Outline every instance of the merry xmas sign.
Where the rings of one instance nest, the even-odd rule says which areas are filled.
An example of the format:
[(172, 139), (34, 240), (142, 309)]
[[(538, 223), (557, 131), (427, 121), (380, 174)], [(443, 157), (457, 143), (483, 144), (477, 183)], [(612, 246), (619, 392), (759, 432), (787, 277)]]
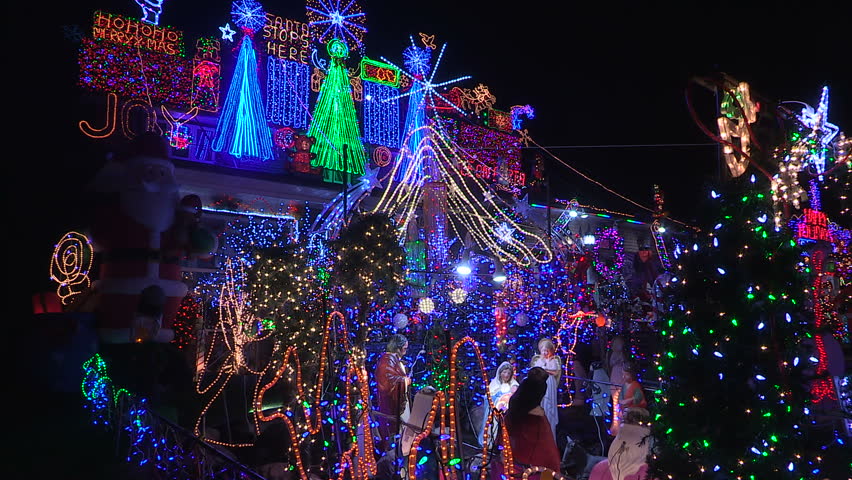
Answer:
[(183, 55), (183, 33), (178, 30), (154, 25), (120, 15), (96, 11), (94, 15), (92, 37), (97, 40), (105, 40), (109, 42), (132, 47), (138, 47), (157, 52), (173, 55)]

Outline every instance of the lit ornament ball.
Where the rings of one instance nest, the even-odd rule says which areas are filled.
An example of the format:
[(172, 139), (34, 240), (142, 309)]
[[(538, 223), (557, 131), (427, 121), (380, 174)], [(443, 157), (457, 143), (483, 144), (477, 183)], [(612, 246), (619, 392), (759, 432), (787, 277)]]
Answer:
[(522, 312), (518, 313), (515, 317), (515, 322), (518, 326), (522, 327), (528, 324), (529, 320), (529, 319), (528, 315)]
[(468, 294), (467, 291), (462, 288), (456, 288), (450, 292), (450, 298), (453, 303), (458, 304), (464, 303)]
[(398, 313), (394, 315), (392, 322), (395, 328), (398, 330), (405, 328), (409, 324), (409, 319), (407, 315), (403, 313)]
[(597, 327), (604, 327), (607, 323), (607, 322), (606, 318), (602, 315), (598, 315), (595, 319), (595, 323)]
[(420, 312), (427, 314), (431, 314), (434, 310), (435, 307), (434, 302), (430, 297), (425, 297), (420, 299), (418, 305)]

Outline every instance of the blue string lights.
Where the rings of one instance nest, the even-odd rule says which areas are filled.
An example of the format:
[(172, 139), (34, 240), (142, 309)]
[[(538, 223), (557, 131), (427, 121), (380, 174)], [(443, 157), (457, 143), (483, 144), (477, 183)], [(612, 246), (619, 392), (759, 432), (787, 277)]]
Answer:
[(225, 150), (236, 158), (248, 157), (265, 161), (273, 158), (273, 145), (271, 131), (267, 125), (257, 75), (257, 60), (250, 34), (245, 34), (242, 40), (234, 73), (217, 127), (212, 149), (217, 152)]
[(366, 142), (379, 145), (383, 145), (392, 148), (398, 148), (400, 136), (400, 108), (397, 88), (370, 81), (363, 81), (364, 92), (363, 109), (364, 138)]
[(309, 65), (289, 60), (275, 58), (270, 56), (267, 61), (267, 119), (274, 124), (300, 129), (306, 128), (308, 124), (308, 105), (311, 70)]

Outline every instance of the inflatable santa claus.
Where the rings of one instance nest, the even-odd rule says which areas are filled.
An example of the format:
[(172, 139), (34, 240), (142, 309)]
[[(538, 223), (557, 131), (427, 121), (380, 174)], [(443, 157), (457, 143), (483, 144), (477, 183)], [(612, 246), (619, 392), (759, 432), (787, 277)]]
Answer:
[(127, 152), (108, 161), (92, 182), (92, 189), (103, 196), (96, 207), (90, 233), (96, 250), (100, 255), (100, 272), (94, 286), (98, 293), (97, 328), (101, 342), (110, 344), (171, 341), (174, 335), (172, 325), (180, 303), (188, 290), (182, 279), (181, 260), (191, 255), (208, 254), (215, 250), (215, 237), (200, 226), (201, 202), (197, 195), (188, 195), (181, 198), (174, 174), (174, 166), (167, 156), (167, 145), (164, 138), (154, 133), (146, 133), (135, 138)]

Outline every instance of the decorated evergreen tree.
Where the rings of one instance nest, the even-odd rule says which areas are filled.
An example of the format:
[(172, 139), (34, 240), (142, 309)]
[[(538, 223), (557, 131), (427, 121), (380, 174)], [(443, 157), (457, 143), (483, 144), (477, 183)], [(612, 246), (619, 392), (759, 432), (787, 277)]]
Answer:
[(803, 274), (803, 254), (788, 229), (775, 227), (767, 182), (756, 182), (754, 176), (744, 175), (731, 181), (720, 195), (714, 191), (708, 210), (701, 218), (710, 219), (693, 243), (677, 251), (678, 263), (671, 282), (675, 301), (662, 326), (662, 353), (657, 367), (661, 385), (651, 409), (656, 444), (649, 462), (653, 476), (662, 479), (780, 479), (823, 478), (840, 455), (829, 456), (830, 449), (809, 436), (808, 395), (803, 370), (808, 360), (802, 345), (810, 329), (804, 309), (807, 285)]
[(311, 167), (324, 167), (324, 181), (343, 184), (344, 180), (343, 173), (361, 175), (365, 174), (366, 155), (361, 139), (359, 126), (351, 91), (348, 72), (345, 65), (345, 60), (349, 53), (348, 48), (344, 42), (338, 39), (333, 39), (328, 43), (327, 50), (331, 58), (328, 74), (320, 89), (308, 135), (317, 139), (310, 150), (317, 155), (311, 162)]
[(298, 244), (281, 247), (273, 246), (257, 249), (253, 256), (254, 263), (248, 272), (248, 283), (253, 313), (262, 319), (265, 325), (274, 328), (282, 347), (296, 346), (301, 359), (311, 365), (317, 361), (322, 344), (317, 339), (323, 335), (322, 328), (325, 322), (327, 302), (320, 272), (309, 260), (309, 256), (305, 246)]
[(359, 317), (357, 343), (362, 346), (368, 332), (367, 320), (369, 311), (374, 304), (387, 304), (395, 301), (398, 293), (405, 285), (404, 258), (404, 250), (399, 243), (395, 225), (387, 215), (382, 213), (371, 213), (354, 217), (347, 226), (342, 229), (338, 238), (330, 242), (330, 248), (336, 254), (331, 279), (332, 283), (337, 287), (343, 300), (352, 302), (357, 307)]

